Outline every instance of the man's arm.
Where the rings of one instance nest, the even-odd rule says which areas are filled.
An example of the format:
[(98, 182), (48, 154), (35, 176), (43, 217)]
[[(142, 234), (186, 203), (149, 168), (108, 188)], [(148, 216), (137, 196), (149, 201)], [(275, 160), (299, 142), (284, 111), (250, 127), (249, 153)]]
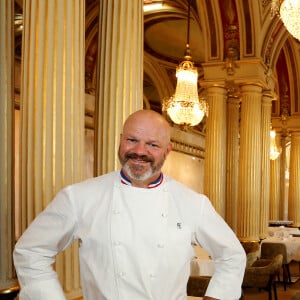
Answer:
[[(200, 246), (204, 247), (210, 254), (215, 264), (215, 272), (211, 279), (206, 292), (206, 297), (211, 297), (211, 299), (239, 299), (241, 294), (241, 286), (244, 274), (246, 263), (246, 254), (241, 244), (235, 234), (223, 219), (215, 210), (209, 200), (204, 204), (198, 231), (195, 236)], [(204, 298), (208, 300), (210, 298)]]
[(29, 226), (18, 241), (13, 252), (15, 266), (19, 282), (21, 287), (20, 296), (20, 300), (65, 300), (64, 294), (58, 279), (57, 273), (54, 271), (53, 266), (57, 254), (65, 249), (73, 240), (74, 223), (72, 220), (72, 209), (70, 203), (67, 199), (67, 195), (61, 192), (54, 200)]

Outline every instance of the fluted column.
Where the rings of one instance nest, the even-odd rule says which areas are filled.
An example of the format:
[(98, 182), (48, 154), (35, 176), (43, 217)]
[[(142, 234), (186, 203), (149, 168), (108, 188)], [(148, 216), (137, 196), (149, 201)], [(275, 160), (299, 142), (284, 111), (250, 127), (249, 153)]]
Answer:
[(238, 218), (237, 235), (241, 241), (254, 241), (259, 240), (259, 217), (258, 208), (260, 207), (261, 181), (261, 107), (262, 89), (259, 85), (251, 84), (247, 84), (242, 86), (241, 87), (241, 105), (240, 140), (239, 171), (238, 201)]
[(0, 154), (0, 244), (0, 290), (12, 287), (16, 284), (16, 278), (13, 267), (12, 256), (12, 252), (14, 245), (14, 195), (13, 190), (14, 184), (13, 177), (13, 154), (14, 150), (13, 141), (13, 122), (14, 100), (14, 84), (13, 80), (14, 76), (14, 43), (13, 22), (14, 18), (13, 5), (13, 1), (8, 0), (0, 1), (0, 43), (1, 47), (0, 54), (0, 132), (1, 139)]
[[(52, 199), (56, 192), (66, 185), (79, 181), (83, 178), (84, 116), (84, 57), (85, 49), (84, 32), (85, 28), (84, 17), (85, 12), (84, 1), (62, 0), (45, 1), (37, 0), (24, 0), (24, 29), (22, 51), (23, 70), (21, 81), (22, 88), (21, 101), (22, 125), (21, 158), (22, 156), (21, 171), (22, 176), (21, 189), (22, 213), (22, 229), (24, 230), (33, 219)], [(78, 249), (77, 244), (73, 244), (57, 258), (55, 267), (57, 271), (68, 299), (73, 299), (81, 295), (79, 273)]]
[(288, 134), (284, 129), (279, 137), (280, 139), (281, 140), (277, 141), (278, 135), (276, 135), (276, 141), (281, 147), (281, 153), (278, 159), (280, 162), (280, 191), (278, 207), (279, 211), (278, 215), (278, 219), (283, 220), (287, 220), (288, 218), (288, 200), (286, 194), (287, 189), (286, 184), (286, 172), (287, 168), (286, 153), (286, 146), (287, 142)]
[(226, 171), (225, 167), (226, 157), (226, 100), (227, 90), (222, 87), (214, 87), (207, 87), (207, 99), (209, 107), (209, 114), (206, 125), (206, 142), (205, 161), (204, 184), (204, 193), (209, 197), (217, 211), (224, 217), (225, 215), (225, 201), (226, 179)]
[(294, 226), (300, 227), (300, 132), (293, 132), (291, 133), (290, 168), (289, 182), (288, 211), (288, 219), (293, 221)]
[(275, 159), (277, 160), (271, 160), (270, 163), (270, 193), (269, 214), (269, 219), (272, 220), (279, 220), (280, 218), (280, 205), (279, 207), (280, 199), (280, 158)]
[(105, 173), (116, 169), (119, 165), (118, 156), (119, 138), (124, 120), (132, 112), (143, 108), (143, 0), (134, 1), (114, 0), (100, 0), (99, 55), (99, 73), (97, 104), (97, 133), (95, 167), (97, 175)]
[(227, 144), (226, 167), (226, 206), (225, 219), (231, 228), (236, 232), (237, 224), (238, 183), (238, 165), (237, 163), (239, 155), (239, 116), (240, 98), (229, 95), (227, 103)]
[(259, 227), (259, 236), (261, 239), (267, 237), (267, 232), (269, 217), (270, 188), (270, 135), (271, 113), (271, 109), (272, 99), (271, 95), (265, 94), (262, 98), (261, 128), (261, 187), (260, 208), (260, 212), (259, 216), (260, 220)]

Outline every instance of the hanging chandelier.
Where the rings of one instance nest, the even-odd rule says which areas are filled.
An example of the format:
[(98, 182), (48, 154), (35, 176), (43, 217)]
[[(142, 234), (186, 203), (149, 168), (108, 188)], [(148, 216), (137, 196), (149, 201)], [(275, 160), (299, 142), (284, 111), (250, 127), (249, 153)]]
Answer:
[(203, 98), (199, 99), (197, 83), (198, 75), (197, 69), (194, 67), (194, 63), (192, 62), (191, 53), (189, 45), (190, 11), (190, 0), (189, 1), (188, 7), (187, 30), (187, 37), (186, 48), (185, 52), (184, 59), (179, 65), (176, 70), (177, 83), (175, 93), (173, 96), (163, 102), (163, 110), (167, 112), (171, 119), (175, 124), (194, 126), (198, 124), (202, 121), (203, 117), (208, 114), (208, 106), (206, 102)]
[(292, 36), (300, 41), (300, 24), (299, 20), (300, 14), (300, 0), (272, 0), (271, 7), (271, 14), (272, 18), (275, 15), (279, 15), (282, 21), (286, 28)]
[(273, 130), (271, 130), (270, 133), (270, 159), (272, 160), (276, 160), (279, 156), (281, 152), (279, 148), (277, 147), (276, 142), (276, 132)]

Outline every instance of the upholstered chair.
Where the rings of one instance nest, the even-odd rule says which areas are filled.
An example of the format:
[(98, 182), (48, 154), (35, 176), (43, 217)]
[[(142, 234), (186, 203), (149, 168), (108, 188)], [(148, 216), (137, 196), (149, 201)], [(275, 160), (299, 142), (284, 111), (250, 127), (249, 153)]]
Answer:
[(260, 290), (264, 290), (268, 292), (269, 300), (272, 300), (272, 289), (274, 294), (274, 299), (277, 300), (276, 278), (278, 275), (282, 266), (282, 260), (283, 258), (281, 254), (280, 254), (275, 257), (271, 259), (262, 259), (260, 258), (256, 260), (251, 264), (247, 265), (244, 276), (242, 285), (243, 291), (247, 288), (256, 288)]
[(265, 258), (268, 259), (273, 258), (280, 253), (283, 257), (282, 265), (283, 275), (284, 290), (286, 290), (286, 285), (291, 282), (290, 268), (289, 265), (291, 261), (288, 258), (286, 245), (284, 243), (264, 242), (261, 245), (261, 258)]

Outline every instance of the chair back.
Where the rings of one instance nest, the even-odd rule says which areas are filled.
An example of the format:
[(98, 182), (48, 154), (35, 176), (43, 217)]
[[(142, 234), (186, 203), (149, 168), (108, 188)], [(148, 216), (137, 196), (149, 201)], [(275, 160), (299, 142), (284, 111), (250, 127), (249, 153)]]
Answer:
[(254, 262), (250, 267), (246, 268), (244, 276), (243, 281), (242, 287), (263, 288), (268, 288), (273, 282), (276, 276), (279, 272), (282, 266), (282, 255), (280, 254), (271, 259), (259, 259)]
[(287, 250), (286, 245), (282, 243), (265, 242), (261, 244), (261, 258), (270, 259), (271, 259), (280, 254), (282, 255), (282, 264), (288, 264), (289, 262), (287, 258)]

